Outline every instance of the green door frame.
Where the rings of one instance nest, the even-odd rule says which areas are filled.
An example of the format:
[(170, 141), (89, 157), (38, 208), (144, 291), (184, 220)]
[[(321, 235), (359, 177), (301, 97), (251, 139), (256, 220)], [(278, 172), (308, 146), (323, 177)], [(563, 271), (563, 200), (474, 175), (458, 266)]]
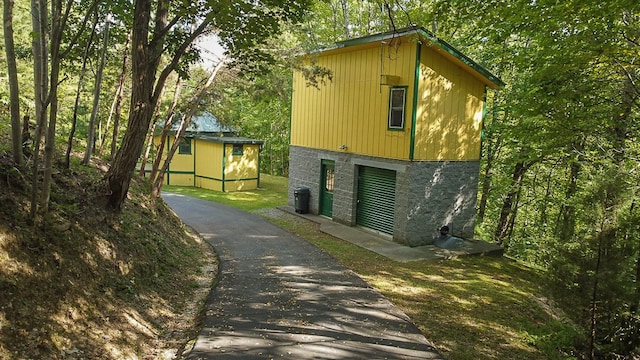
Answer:
[(330, 160), (321, 160), (321, 165), (320, 197), (319, 214), (329, 217), (333, 217), (333, 198), (335, 179), (335, 162)]

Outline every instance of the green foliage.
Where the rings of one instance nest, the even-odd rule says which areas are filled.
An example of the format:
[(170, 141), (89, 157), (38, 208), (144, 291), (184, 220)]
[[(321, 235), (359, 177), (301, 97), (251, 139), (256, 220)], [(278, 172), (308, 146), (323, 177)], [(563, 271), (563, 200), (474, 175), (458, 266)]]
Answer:
[[(640, 93), (637, 86), (640, 79), (640, 65), (637, 60), (640, 41), (640, 5), (633, 1), (606, 2), (594, 1), (537, 2), (523, 1), (442, 1), (427, 3), (404, 1), (399, 3), (338, 1), (318, 2), (305, 25), (301, 43), (316, 48), (329, 46), (335, 41), (411, 24), (423, 25), (502, 78), (508, 85), (497, 93), (489, 91), (484, 129), (482, 174), (480, 195), (485, 197), (477, 233), (488, 239), (495, 238), (497, 225), (502, 221), (507, 230), (497, 240), (504, 243), (510, 256), (545, 270), (546, 281), (559, 299), (573, 303), (571, 317), (586, 330), (595, 321), (595, 352), (598, 357), (637, 356), (637, 345), (623, 346), (624, 341), (613, 340), (618, 332), (633, 334), (632, 320), (640, 304), (640, 279), (637, 271), (640, 254), (639, 218), (636, 202), (640, 189), (639, 159), (640, 155)], [(590, 356), (589, 339), (584, 338), (575, 345), (576, 356)], [(371, 21), (363, 22), (353, 17), (354, 12)], [(515, 176), (518, 167), (525, 168), (520, 178)], [(545, 339), (531, 338), (538, 345)], [(373, 11), (362, 11), (369, 5)]]
[(238, 129), (240, 136), (263, 140), (265, 141), (261, 154), (261, 172), (276, 175), (288, 175), (289, 137), (291, 83), (292, 75), (290, 70), (279, 66), (271, 66), (269, 72), (250, 80), (232, 70), (228, 70), (220, 74), (210, 95), (209, 108), (222, 122)]

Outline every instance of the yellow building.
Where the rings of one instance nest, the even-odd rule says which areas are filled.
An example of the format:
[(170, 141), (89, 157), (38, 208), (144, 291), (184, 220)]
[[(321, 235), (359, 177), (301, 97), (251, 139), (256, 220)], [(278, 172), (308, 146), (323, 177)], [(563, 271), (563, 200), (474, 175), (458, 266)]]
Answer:
[[(170, 185), (191, 186), (226, 192), (233, 191), (249, 190), (258, 188), (260, 180), (260, 151), (263, 141), (234, 136), (235, 132), (231, 129), (220, 124), (214, 116), (208, 113), (204, 113), (194, 117), (187, 131), (171, 161), (165, 176), (164, 183)], [(175, 141), (175, 129), (169, 133), (162, 156), (165, 157)], [(157, 147), (161, 140), (161, 128), (154, 133), (154, 143)]]
[(487, 88), (498, 89), (504, 85), (502, 81), (450, 45), (434, 36), (423, 28), (411, 28), (339, 42), (335, 47), (309, 55), (318, 65), (331, 71), (332, 79), (315, 87), (308, 86), (302, 73), (294, 72), (292, 100), (289, 203), (295, 205), (296, 188), (305, 187), (310, 189), (309, 211), (326, 216), (344, 224), (361, 226), (385, 235), (398, 242), (413, 246), (429, 244), (440, 227), (447, 224), (455, 236), (473, 237), (485, 93)]

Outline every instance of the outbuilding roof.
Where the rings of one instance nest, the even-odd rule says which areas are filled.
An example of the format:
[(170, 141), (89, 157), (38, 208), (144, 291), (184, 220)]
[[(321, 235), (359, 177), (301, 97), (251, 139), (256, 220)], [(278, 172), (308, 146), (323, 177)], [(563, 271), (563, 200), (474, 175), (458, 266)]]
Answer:
[(243, 137), (227, 136), (217, 136), (209, 134), (195, 133), (197, 134), (188, 135), (185, 137), (209, 142), (227, 144), (250, 144), (263, 145), (265, 141), (261, 140), (253, 139)]
[[(222, 134), (229, 136), (234, 136), (237, 130), (221, 123), (219, 119), (209, 112), (205, 112), (193, 116), (189, 125), (186, 130), (187, 133), (199, 133)], [(161, 132), (164, 125), (164, 121), (157, 123), (155, 131), (156, 134)], [(175, 122), (169, 132), (173, 134), (178, 130), (179, 122)]]

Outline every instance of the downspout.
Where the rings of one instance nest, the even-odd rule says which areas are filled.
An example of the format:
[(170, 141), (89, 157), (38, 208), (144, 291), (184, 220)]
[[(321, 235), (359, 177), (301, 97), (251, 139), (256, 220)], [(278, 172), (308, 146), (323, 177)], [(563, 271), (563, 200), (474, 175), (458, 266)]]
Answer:
[(409, 160), (412, 161), (414, 160), (416, 134), (417, 114), (419, 85), (420, 81), (420, 75), (421, 53), (421, 41), (418, 41), (416, 47), (416, 55), (414, 77), (413, 93), (412, 116), (411, 123), (412, 121), (411, 130), (410, 144), (409, 155)]

